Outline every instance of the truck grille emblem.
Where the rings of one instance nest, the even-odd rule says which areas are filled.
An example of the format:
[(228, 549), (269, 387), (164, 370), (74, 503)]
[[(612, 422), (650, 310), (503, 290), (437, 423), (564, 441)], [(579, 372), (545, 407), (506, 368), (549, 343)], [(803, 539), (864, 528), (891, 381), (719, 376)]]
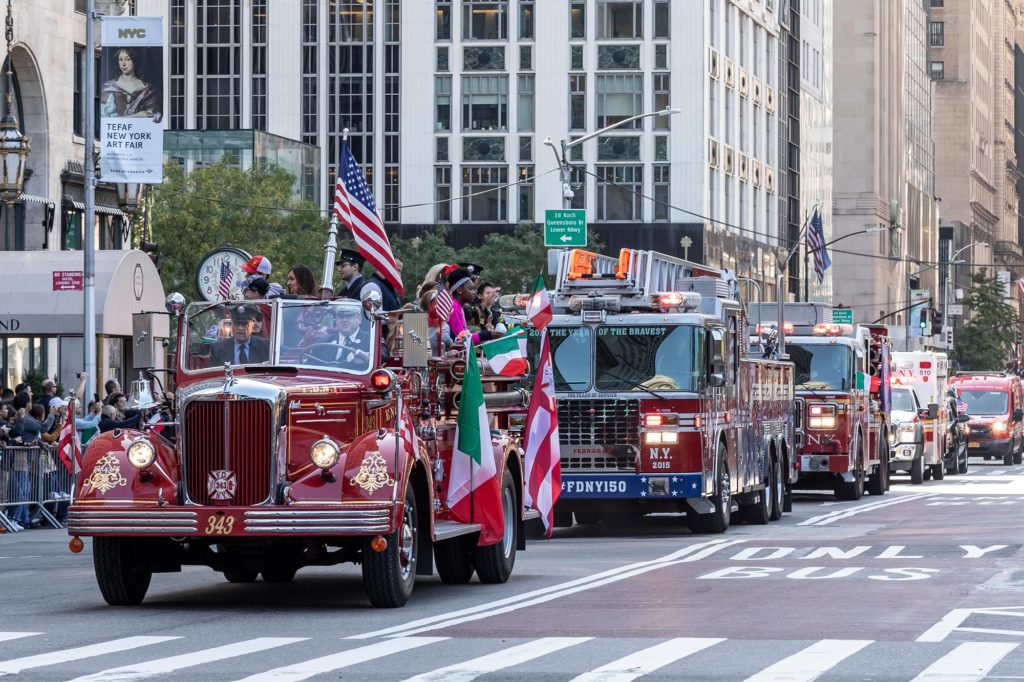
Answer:
[(237, 477), (234, 471), (226, 470), (214, 470), (208, 473), (207, 482), (207, 490), (209, 495), (212, 500), (229, 500), (234, 498), (237, 488)]

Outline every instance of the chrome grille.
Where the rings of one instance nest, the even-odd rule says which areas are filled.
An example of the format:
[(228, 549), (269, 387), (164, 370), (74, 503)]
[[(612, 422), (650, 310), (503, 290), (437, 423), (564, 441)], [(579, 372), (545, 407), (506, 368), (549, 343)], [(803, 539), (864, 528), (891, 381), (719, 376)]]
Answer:
[(976, 426), (971, 424), (970, 429), (970, 436), (974, 438), (986, 438), (992, 435), (991, 429), (989, 426), (981, 425)]
[(599, 445), (603, 446), (626, 445), (639, 446), (640, 409), (638, 400), (628, 399), (572, 399), (558, 401), (558, 413), (560, 445)]
[(237, 489), (229, 504), (246, 506), (262, 502), (269, 497), (271, 485), (272, 442), (271, 431), (272, 410), (268, 402), (259, 400), (207, 401), (198, 399), (185, 407), (183, 431), (185, 435), (183, 446), (184, 467), (188, 496), (193, 503), (205, 505), (214, 503), (206, 489), (209, 472), (217, 470), (231, 470), (237, 477)]
[(579, 456), (573, 455), (569, 456), (563, 455), (560, 459), (561, 466), (563, 471), (591, 472), (624, 471), (636, 472), (636, 455), (634, 449), (618, 448), (615, 452), (607, 455), (587, 455)]

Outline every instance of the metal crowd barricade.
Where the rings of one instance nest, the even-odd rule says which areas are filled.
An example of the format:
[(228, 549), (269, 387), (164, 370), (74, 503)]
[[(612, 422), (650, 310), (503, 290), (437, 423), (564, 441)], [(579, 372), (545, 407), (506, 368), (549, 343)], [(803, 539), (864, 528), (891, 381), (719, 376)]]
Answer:
[(69, 506), (73, 479), (57, 456), (55, 447), (42, 445), (38, 446), (0, 448), (0, 523), (7, 531), (14, 531), (14, 521), (27, 528), (30, 519), (35, 516), (55, 529), (63, 526), (59, 518), (65, 517)]

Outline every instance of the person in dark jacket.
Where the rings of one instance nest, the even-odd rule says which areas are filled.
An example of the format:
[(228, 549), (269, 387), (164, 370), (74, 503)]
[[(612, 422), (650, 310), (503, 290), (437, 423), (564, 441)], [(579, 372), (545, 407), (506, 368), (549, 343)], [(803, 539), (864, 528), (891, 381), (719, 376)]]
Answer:
[(362, 270), (366, 260), (358, 251), (342, 248), (336, 263), (339, 276), (345, 286), (336, 298), (345, 298), (360, 301), (363, 289), (374, 289), (383, 295), (377, 282), (363, 277)]
[(139, 428), (143, 416), (143, 412), (138, 412), (132, 417), (121, 420), (117, 420), (117, 409), (110, 405), (105, 405), (103, 409), (102, 415), (99, 422), (99, 432), (103, 433), (117, 429), (130, 429)]

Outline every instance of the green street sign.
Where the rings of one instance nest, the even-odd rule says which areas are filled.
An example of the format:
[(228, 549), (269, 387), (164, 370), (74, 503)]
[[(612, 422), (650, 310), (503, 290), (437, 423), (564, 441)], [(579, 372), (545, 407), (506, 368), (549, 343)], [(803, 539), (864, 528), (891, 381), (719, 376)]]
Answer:
[(836, 324), (853, 324), (853, 313), (852, 309), (846, 308), (840, 308), (838, 309), (833, 309), (832, 314), (832, 321)]
[(584, 247), (587, 243), (587, 233), (586, 212), (582, 209), (555, 209), (545, 211), (544, 244), (548, 247)]

